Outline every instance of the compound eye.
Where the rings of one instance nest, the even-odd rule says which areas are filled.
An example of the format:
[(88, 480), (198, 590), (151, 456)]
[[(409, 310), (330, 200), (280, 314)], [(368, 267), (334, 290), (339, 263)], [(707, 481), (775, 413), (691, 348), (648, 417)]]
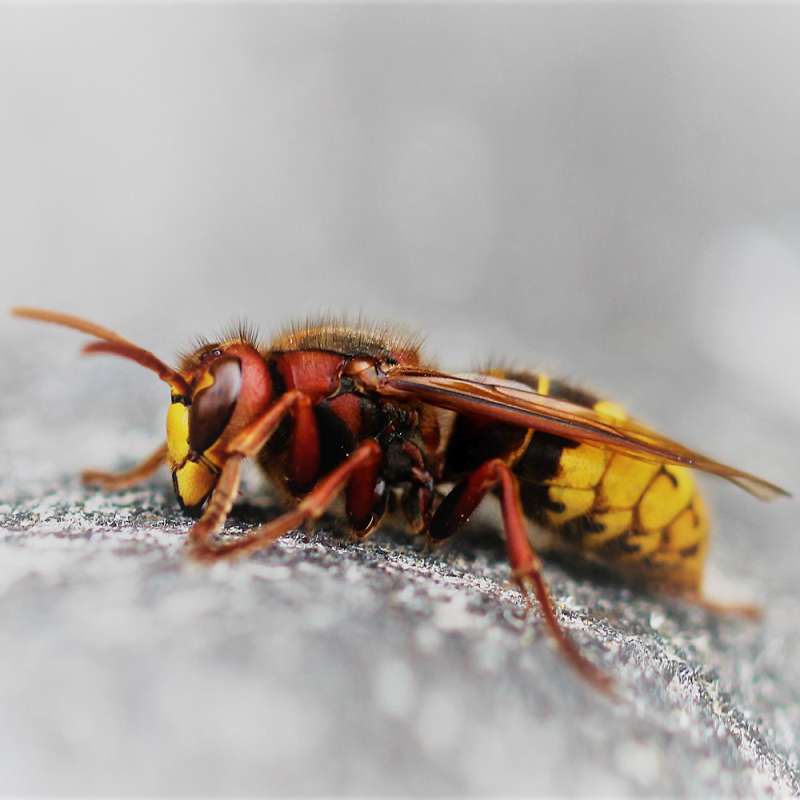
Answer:
[(192, 401), (189, 418), (189, 445), (194, 452), (201, 453), (208, 449), (222, 434), (232, 415), (241, 389), (242, 371), (239, 359), (230, 357), (221, 359), (210, 366), (210, 372), (214, 380), (213, 384), (197, 393)]

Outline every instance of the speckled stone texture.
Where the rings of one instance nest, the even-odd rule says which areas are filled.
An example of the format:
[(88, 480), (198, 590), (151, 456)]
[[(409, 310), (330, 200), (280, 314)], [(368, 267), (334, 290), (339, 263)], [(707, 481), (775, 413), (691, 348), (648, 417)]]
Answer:
[[(736, 491), (717, 490), (719, 518), (763, 536), (763, 548), (751, 535), (731, 536), (732, 547), (718, 544), (711, 568), (726, 589), (763, 599), (768, 612), (762, 625), (723, 619), (550, 563), (546, 570), (563, 624), (591, 657), (617, 679), (618, 700), (601, 697), (563, 664), (534, 615), (525, 620), (521, 596), (507, 584), (508, 572), (492, 518), (478, 519), (473, 536), (431, 555), (398, 532), (387, 531), (366, 544), (348, 543), (336, 521), (325, 520), (317, 532), (296, 532), (244, 563), (203, 568), (186, 563), (182, 547), (189, 522), (178, 512), (166, 474), (139, 489), (107, 496), (80, 486), (75, 474), (83, 463), (123, 465), (152, 445), (157, 426), (122, 423), (115, 411), (129, 409), (146, 376), (129, 367), (96, 362), (73, 371), (53, 362), (49, 370), (20, 363), (13, 370), (21, 392), (4, 400), (1, 436), (7, 466), (0, 487), (0, 770), (3, 792), (248, 794), (257, 793), (674, 795), (785, 796), (800, 791), (797, 751), (800, 722), (800, 649), (793, 516), (780, 506), (761, 507)], [(277, 512), (254, 472), (228, 529), (232, 536)]]
[[(492, 514), (475, 519), (471, 535), (432, 555), (391, 529), (365, 544), (350, 544), (332, 519), (240, 564), (203, 569), (186, 563), (182, 549), (189, 521), (180, 515), (164, 472), (138, 490), (106, 496), (78, 485), (81, 468), (127, 468), (163, 439), (168, 392), (142, 369), (115, 359), (78, 359), (80, 335), (7, 318), (12, 304), (36, 305), (87, 316), (170, 359), (197, 334), (211, 335), (241, 315), (269, 332), (321, 310), (410, 325), (442, 368), (467, 371), (493, 357), (584, 383), (673, 438), (800, 493), (800, 181), (800, 6), (793, 4), (476, 3), (324, 3), (0, 4), (0, 794), (145, 795), (487, 795), (770, 797), (800, 794), (800, 507), (795, 499), (763, 504), (721, 481), (702, 478), (715, 524), (707, 574), (710, 595), (763, 603), (762, 624), (720, 618), (549, 562), (545, 568), (563, 624), (587, 654), (617, 680), (617, 702), (596, 694), (566, 666), (513, 589)], [(279, 513), (270, 493), (252, 470), (229, 526), (231, 536)]]

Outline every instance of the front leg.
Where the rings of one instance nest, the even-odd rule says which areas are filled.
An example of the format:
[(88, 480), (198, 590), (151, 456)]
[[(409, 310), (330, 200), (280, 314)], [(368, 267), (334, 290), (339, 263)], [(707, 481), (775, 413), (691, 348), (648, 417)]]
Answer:
[[(296, 507), (267, 524), (259, 527), (245, 536), (232, 541), (220, 542), (214, 540), (214, 530), (202, 526), (203, 519), (190, 531), (191, 554), (197, 560), (208, 562), (224, 558), (241, 557), (267, 547), (284, 534), (310, 520), (319, 518), (328, 508), (345, 486), (363, 480), (366, 486), (371, 480), (382, 460), (382, 450), (375, 440), (369, 439), (360, 444), (350, 456), (316, 484), (312, 490)], [(231, 469), (231, 475), (238, 471), (238, 466)], [(224, 505), (228, 500), (221, 500), (219, 504)]]
[[(292, 390), (283, 395), (275, 404), (236, 435), (226, 446), (226, 457), (219, 479), (211, 497), (202, 515), (189, 532), (189, 544), (194, 550), (198, 547), (202, 550), (207, 542), (222, 529), (236, 498), (240, 482), (241, 464), (247, 458), (255, 457), (266, 444), (289, 412), (298, 405), (303, 406), (310, 404), (309, 397), (296, 390)], [(310, 434), (306, 431), (299, 431), (306, 438), (315, 433)]]
[(92, 470), (86, 470), (81, 473), (82, 482), (88, 486), (96, 486), (109, 491), (125, 489), (136, 485), (144, 481), (158, 469), (166, 461), (167, 449), (166, 444), (161, 444), (153, 453), (140, 463), (128, 470), (114, 473)]

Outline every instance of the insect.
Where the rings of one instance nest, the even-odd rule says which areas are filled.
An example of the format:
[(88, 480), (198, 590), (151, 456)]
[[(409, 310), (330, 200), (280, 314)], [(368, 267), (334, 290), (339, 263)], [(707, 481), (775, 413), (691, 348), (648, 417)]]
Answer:
[[(182, 358), (176, 370), (119, 334), (74, 316), (31, 308), (14, 308), (13, 315), (68, 327), (93, 336), (82, 352), (123, 356), (156, 373), (171, 389), (164, 443), (135, 468), (121, 473), (84, 472), (83, 481), (113, 490), (135, 485), (167, 463), (181, 508), (197, 518), (187, 535), (191, 556), (203, 562), (240, 557), (266, 547), (285, 533), (318, 518), (340, 500), (352, 535), (362, 539), (372, 533), (389, 511), (400, 515), (411, 532), (441, 543), (458, 531), (489, 492), (498, 497), (512, 579), (530, 602), (531, 591), (538, 603), (545, 625), (566, 659), (595, 686), (608, 691), (611, 679), (584, 656), (562, 628), (540, 568), (539, 551), (558, 551), (574, 560), (596, 562), (622, 577), (722, 611), (701, 593), (710, 522), (690, 469), (722, 476), (764, 501), (788, 493), (772, 483), (705, 457), (635, 421), (621, 407), (541, 373), (495, 369), (476, 374), (445, 374), (422, 360), (417, 340), (382, 329), (323, 321), (288, 328), (264, 348), (246, 328), (232, 332), (217, 342), (204, 342)], [(242, 461), (253, 458), (287, 502), (287, 512), (237, 539), (218, 537), (238, 493)]]

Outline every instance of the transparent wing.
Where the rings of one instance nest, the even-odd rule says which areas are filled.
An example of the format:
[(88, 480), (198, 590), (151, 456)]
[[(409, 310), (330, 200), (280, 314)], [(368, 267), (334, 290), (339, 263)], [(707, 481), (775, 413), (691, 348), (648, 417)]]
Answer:
[(761, 478), (718, 462), (686, 447), (633, 420), (619, 420), (584, 407), (486, 376), (467, 377), (407, 367), (396, 367), (379, 380), (376, 391), (387, 396), (414, 398), (429, 404), (461, 413), (478, 415), (511, 424), (555, 434), (569, 439), (610, 449), (638, 459), (691, 467), (722, 477), (764, 501), (790, 495), (787, 491)]

